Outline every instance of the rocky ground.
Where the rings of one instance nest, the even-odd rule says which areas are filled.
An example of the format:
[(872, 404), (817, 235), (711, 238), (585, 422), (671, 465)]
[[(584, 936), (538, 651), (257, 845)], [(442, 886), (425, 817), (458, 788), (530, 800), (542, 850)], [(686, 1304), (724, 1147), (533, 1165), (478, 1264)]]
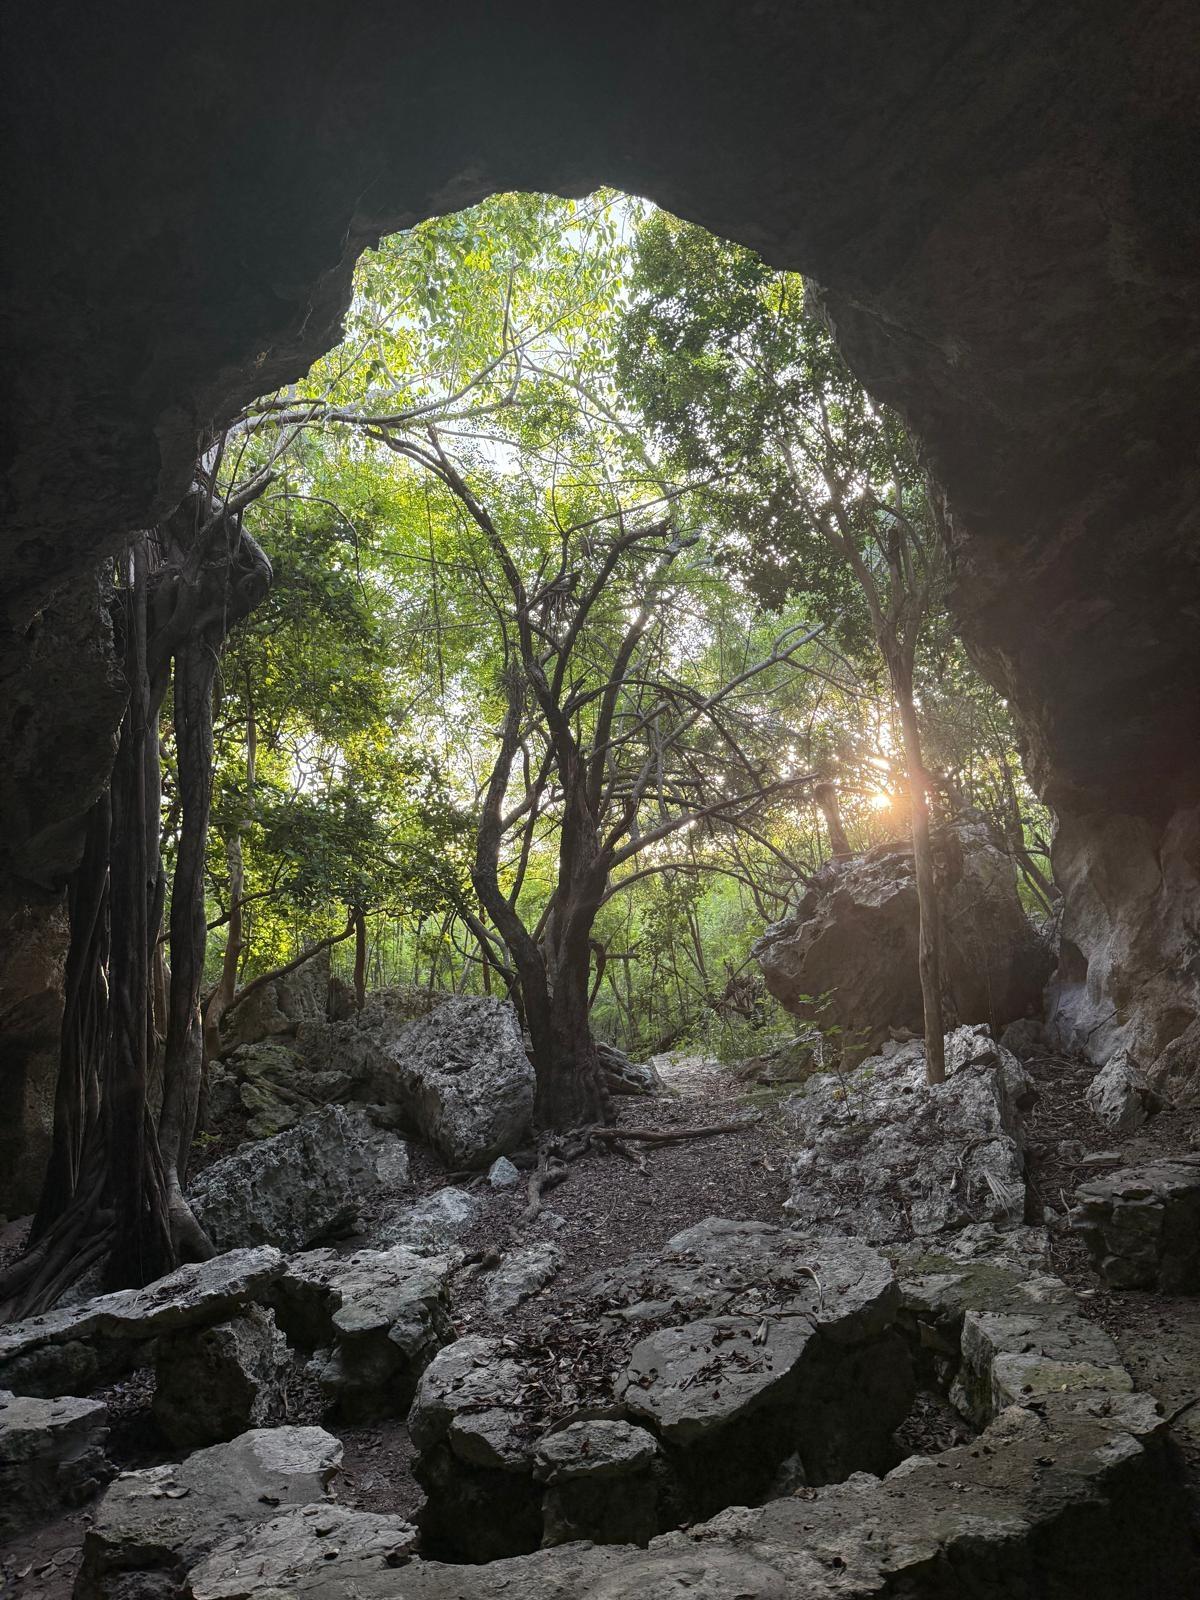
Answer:
[[(626, 1129), (668, 1134), (706, 1127), (734, 1128), (709, 1138), (642, 1144), (627, 1138), (620, 1154), (594, 1150), (570, 1164), (566, 1179), (544, 1193), (537, 1216), (530, 1219), (528, 1172), (499, 1187), (483, 1173), (463, 1174), (415, 1147), (403, 1183), (378, 1189), (363, 1210), (363, 1233), (337, 1243), (339, 1257), (385, 1240), (398, 1205), (411, 1209), (444, 1194), (448, 1181), (471, 1202), (454, 1244), (462, 1257), (449, 1286), (453, 1336), (494, 1340), (524, 1363), (519, 1402), (532, 1436), (543, 1426), (612, 1399), (611, 1382), (645, 1328), (606, 1324), (593, 1281), (598, 1273), (649, 1253), (708, 1216), (787, 1226), (795, 1223), (794, 1159), (798, 1124), (784, 1088), (764, 1090), (748, 1075), (700, 1058), (661, 1061), (665, 1092), (650, 1098), (620, 1098), (613, 1119)], [(1095, 1071), (1066, 1058), (1034, 1053), (1025, 1064), (1037, 1096), (1022, 1111), (1031, 1183), (1026, 1221), (1048, 1226), (1048, 1269), (1073, 1292), (1079, 1313), (1112, 1339), (1134, 1381), (1159, 1399), (1188, 1458), (1196, 1507), (1200, 1510), (1200, 1299), (1104, 1286), (1072, 1226), (1077, 1189), (1092, 1176), (1156, 1157), (1192, 1153), (1189, 1120), (1167, 1110), (1120, 1137), (1096, 1117), (1084, 1096)], [(359, 1422), (323, 1421), (344, 1448), (333, 1491), (341, 1508), (393, 1517), (413, 1518), (423, 1498), (413, 1473), (415, 1451), (403, 1416)], [(76, 1583), (82, 1538), (95, 1515), (95, 1506), (73, 1511), (9, 1542), (0, 1555), (0, 1593), (28, 1600), (66, 1600)], [(935, 1153), (934, 1132), (921, 1132), (914, 1161), (903, 1143), (894, 1149), (896, 1175), (869, 1173), (857, 1194), (839, 1180), (831, 1192), (850, 1236), (868, 1215), (897, 1262), (913, 1249), (911, 1187)], [(122, 1472), (179, 1460), (181, 1452), (162, 1437), (152, 1413), (154, 1374), (142, 1368), (95, 1392), (109, 1406), (109, 1456)], [(991, 1413), (986, 1405), (973, 1426), (934, 1385), (925, 1385), (896, 1438), (896, 1459), (966, 1446)], [(314, 1424), (322, 1420), (322, 1398), (312, 1375), (297, 1367), (285, 1388), (283, 1423)], [(869, 1120), (866, 1096), (883, 1091), (886, 1074), (878, 1068), (865, 1089), (827, 1089), (831, 1108), (844, 1096), (852, 1121)], [(964, 1179), (963, 1204), (970, 1206), (974, 1139), (957, 1149), (950, 1187)], [(821, 1162), (816, 1162), (801, 1204), (820, 1209)], [(1007, 1101), (997, 1112), (996, 1144), (1004, 1146)], [(824, 1135), (810, 1111), (808, 1129), (818, 1147)], [(17, 1248), (20, 1233), (10, 1232), (0, 1247)]]

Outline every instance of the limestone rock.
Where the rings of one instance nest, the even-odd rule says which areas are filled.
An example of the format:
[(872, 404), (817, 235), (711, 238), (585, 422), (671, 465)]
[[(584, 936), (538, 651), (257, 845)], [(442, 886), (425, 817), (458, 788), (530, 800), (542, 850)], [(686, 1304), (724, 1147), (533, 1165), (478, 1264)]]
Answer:
[(25, 1529), (83, 1502), (98, 1491), (115, 1473), (104, 1452), (108, 1436), (108, 1410), (100, 1402), (72, 1397), (42, 1398), (22, 1397), (0, 1389), (0, 1541), (15, 1537)]
[(399, 1246), (385, 1251), (361, 1251), (344, 1258), (327, 1249), (293, 1257), (272, 1293), (279, 1321), (296, 1343), (319, 1352), (314, 1363), (329, 1414), (350, 1422), (407, 1410), (419, 1375), (440, 1347), (453, 1337), (446, 1289), (455, 1264), (450, 1258), (421, 1255)]
[[(754, 948), (770, 991), (788, 1011), (805, 1019), (838, 1024), (843, 1031), (843, 1064), (849, 1066), (878, 1050), (894, 1027), (922, 1031), (923, 1015), (917, 960), (918, 913), (911, 845), (894, 842), (825, 867), (790, 918), (767, 929)], [(995, 1029), (1041, 1006), (1041, 991), (1050, 973), (1051, 955), (1028, 922), (1018, 898), (1013, 863), (992, 843), (987, 826), (971, 812), (937, 835), (938, 874), (943, 920), (945, 987), (959, 1017), (988, 1020)]]
[(991, 1039), (986, 1028), (960, 1028), (946, 1038), (947, 1081), (927, 1086), (923, 1042), (894, 1045), (846, 1074), (815, 1074), (783, 1110), (800, 1146), (792, 1167), (793, 1189), (786, 1207), (802, 1226), (823, 1226), (878, 1242), (903, 1239), (911, 1232), (927, 1238), (978, 1221), (1016, 1228), (1023, 1221), (1025, 1202), (1022, 1108), (1032, 1096), (1032, 1087), (1018, 1061)]
[(607, 1043), (600, 1043), (597, 1048), (606, 1086), (610, 1094), (621, 1096), (641, 1096), (652, 1095), (661, 1091), (662, 1083), (657, 1070), (651, 1062), (635, 1063), (622, 1049)]
[(457, 1242), (477, 1221), (482, 1211), (482, 1202), (469, 1191), (453, 1186), (447, 1186), (413, 1203), (400, 1205), (386, 1205), (371, 1219), (367, 1232), (373, 1246), (384, 1248), (398, 1245), (421, 1252), (437, 1254), (451, 1250)]
[(1132, 1133), (1162, 1108), (1162, 1099), (1127, 1051), (1121, 1050), (1114, 1054), (1092, 1081), (1085, 1095), (1088, 1106), (1098, 1118), (1115, 1131), (1124, 1134)]
[(280, 1594), (307, 1594), (316, 1577), (320, 1584), (334, 1586), (340, 1595), (352, 1594), (368, 1574), (385, 1574), (414, 1557), (418, 1531), (415, 1525), (398, 1516), (357, 1511), (328, 1503), (293, 1507), (226, 1540), (188, 1574), (184, 1600), (253, 1600), (257, 1595), (279, 1600)]
[(431, 1146), (450, 1167), (487, 1167), (497, 1156), (518, 1148), (527, 1135), (533, 1112), (534, 1077), (512, 1005), (490, 997), (456, 997), (405, 1028), (391, 1040), (384, 1102), (402, 1106), (411, 1134)]
[(354, 1097), (355, 1083), (346, 1073), (311, 1070), (292, 1046), (275, 1039), (239, 1046), (212, 1067), (210, 1074), (209, 1105), (212, 1120), (244, 1126), (246, 1136), (257, 1139), (268, 1138), (311, 1116), (326, 1104), (344, 1102)]
[(491, 997), (451, 997), (414, 1020), (403, 1020), (406, 1010), (385, 1005), (383, 993), (372, 998), (363, 1012), (340, 1024), (304, 1025), (297, 1038), (309, 1066), (345, 1075), (355, 1083), (354, 1097), (391, 1108), (399, 1126), (412, 1137), (432, 1146), (450, 1168), (486, 1167), (499, 1155), (518, 1148), (526, 1137), (532, 1115), (534, 1079), (515, 1014), (510, 1004)]
[(25, 1322), (0, 1326), (0, 1383), (24, 1394), (51, 1395), (117, 1375), (139, 1364), (156, 1338), (223, 1321), (258, 1299), (283, 1269), (282, 1255), (270, 1246), (232, 1251), (206, 1262), (188, 1264), (141, 1289), (120, 1291), (46, 1313)]
[(520, 1182), (520, 1173), (517, 1167), (505, 1156), (500, 1156), (492, 1163), (487, 1175), (489, 1186), (494, 1189), (500, 1190), (512, 1188)]
[(487, 1305), (494, 1313), (511, 1310), (540, 1291), (559, 1272), (563, 1259), (563, 1252), (549, 1241), (540, 1241), (507, 1252), (499, 1264), (489, 1276), (485, 1293)]
[(262, 1243), (294, 1251), (352, 1232), (362, 1206), (382, 1189), (400, 1187), (408, 1181), (408, 1155), (403, 1141), (375, 1127), (364, 1110), (330, 1106), (277, 1136), (243, 1147), (204, 1170), (192, 1184), (188, 1195), (198, 1218), (219, 1249)]
[(324, 1018), (327, 1012), (331, 974), (330, 950), (326, 947), (288, 973), (263, 985), (232, 1011), (221, 1031), (222, 1057), (240, 1046), (253, 1045), (274, 1036), (293, 1035), (303, 1022)]
[(1085, 1240), (1093, 1262), (1102, 1277), (1115, 1287), (1155, 1288), (1166, 1294), (1200, 1293), (1200, 1155), (1160, 1159), (1091, 1180), (1077, 1189), (1073, 1225)]
[(601, 1544), (647, 1544), (659, 1530), (659, 1476), (654, 1469), (662, 1462), (657, 1440), (646, 1430), (622, 1420), (591, 1419), (573, 1423), (541, 1439), (534, 1454), (534, 1477), (548, 1486), (543, 1498), (543, 1548), (582, 1539)]
[(219, 1545), (240, 1532), (274, 1517), (279, 1506), (308, 1505), (321, 1501), (342, 1456), (341, 1442), (318, 1427), (284, 1427), (252, 1430), (231, 1441), (194, 1452), (183, 1461), (122, 1474), (104, 1495), (85, 1538), (83, 1562), (74, 1595), (80, 1600), (175, 1600), (183, 1577)]
[(292, 1366), (292, 1354), (270, 1311), (255, 1305), (230, 1321), (158, 1341), (153, 1409), (156, 1422), (172, 1445), (188, 1448), (230, 1440), (243, 1432), (282, 1421), (285, 1410), (284, 1382)]

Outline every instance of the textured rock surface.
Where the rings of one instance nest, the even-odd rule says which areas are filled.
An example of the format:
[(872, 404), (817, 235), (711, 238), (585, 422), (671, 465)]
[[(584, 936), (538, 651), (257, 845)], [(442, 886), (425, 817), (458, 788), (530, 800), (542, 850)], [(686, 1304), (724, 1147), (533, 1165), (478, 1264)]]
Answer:
[[(796, 1016), (838, 1024), (845, 1038), (844, 1063), (853, 1064), (877, 1050), (893, 1028), (924, 1029), (917, 956), (918, 913), (911, 847), (892, 843), (826, 866), (787, 921), (773, 925), (753, 948), (771, 993)], [(993, 1031), (1041, 1006), (1041, 994), (1053, 962), (1020, 907), (1012, 862), (993, 843), (985, 823), (972, 813), (934, 836), (943, 927), (944, 988), (955, 1015), (966, 1022), (989, 1022)]]
[(482, 1210), (481, 1201), (469, 1191), (453, 1186), (448, 1186), (408, 1205), (386, 1205), (371, 1219), (368, 1231), (372, 1244), (381, 1248), (399, 1245), (421, 1252), (438, 1253), (451, 1249), (478, 1219)]
[(263, 1243), (294, 1251), (352, 1232), (362, 1206), (383, 1187), (392, 1188), (407, 1182), (408, 1158), (405, 1143), (374, 1125), (364, 1110), (329, 1106), (288, 1130), (260, 1142), (248, 1144), (205, 1169), (192, 1183), (188, 1196), (200, 1221), (219, 1250)]
[(303, 1023), (325, 1019), (328, 1010), (331, 975), (330, 950), (326, 947), (292, 971), (262, 986), (233, 1010), (222, 1029), (222, 1055), (240, 1046), (255, 1043), (280, 1035), (294, 1035)]
[(217, 1546), (242, 1530), (273, 1518), (276, 1507), (320, 1502), (342, 1457), (341, 1442), (318, 1427), (284, 1427), (249, 1431), (232, 1441), (194, 1452), (183, 1461), (123, 1474), (107, 1491), (86, 1534), (83, 1563), (75, 1590), (77, 1600), (176, 1600), (181, 1579)]
[(108, 1436), (108, 1409), (99, 1402), (71, 1397), (45, 1398), (23, 1397), (0, 1389), (0, 1541), (11, 1538), (28, 1527), (59, 1514), (66, 1507), (78, 1505), (97, 1492), (114, 1473), (104, 1452)]
[(447, 1288), (455, 1263), (451, 1258), (418, 1254), (397, 1246), (386, 1251), (361, 1251), (344, 1258), (327, 1249), (293, 1257), (271, 1293), (277, 1317), (293, 1342), (316, 1352), (313, 1363), (329, 1413), (343, 1420), (363, 1420), (407, 1410), (419, 1375), (440, 1346), (452, 1338)]
[(786, 1206), (801, 1226), (825, 1226), (876, 1241), (902, 1239), (910, 1228), (919, 1236), (934, 1235), (981, 1220), (1016, 1227), (1024, 1218), (1025, 1188), (1021, 1107), (1033, 1090), (1020, 1062), (991, 1039), (986, 1028), (960, 1028), (946, 1038), (947, 1080), (932, 1088), (925, 1083), (924, 1047), (920, 1041), (890, 1048), (847, 1074), (816, 1074), (784, 1107), (800, 1147), (792, 1165), (792, 1194)]
[(336, 1071), (312, 1070), (290, 1044), (275, 1040), (240, 1046), (210, 1068), (209, 1102), (210, 1116), (227, 1128), (231, 1125), (244, 1130), (245, 1136), (258, 1139), (271, 1137), (316, 1113), (324, 1105), (354, 1099), (355, 1082), (347, 1075)]
[(1132, 1133), (1162, 1108), (1163, 1100), (1126, 1050), (1115, 1053), (1095, 1077), (1085, 1094), (1087, 1105), (1097, 1117), (1116, 1132), (1123, 1134)]
[(513, 1309), (536, 1294), (552, 1280), (559, 1270), (563, 1259), (563, 1252), (551, 1242), (540, 1241), (508, 1252), (488, 1278), (485, 1294), (487, 1304), (492, 1311), (502, 1312)]
[(1165, 794), (1160, 814), (1149, 816), (1105, 812), (1061, 815), (1053, 847), (1055, 877), (1064, 891), (1059, 967), (1050, 991), (1049, 1025), (1057, 1044), (1103, 1062), (1125, 1047), (1173, 1101), (1200, 1104), (1200, 969), (1195, 960), (1195, 929), (1200, 923), (1200, 807), (1183, 807), (1172, 812)]
[(152, 1341), (160, 1337), (221, 1322), (259, 1299), (284, 1268), (280, 1252), (267, 1246), (230, 1252), (203, 1263), (189, 1264), (141, 1289), (121, 1291), (47, 1313), (25, 1322), (0, 1325), (0, 1384), (21, 1393), (51, 1395), (84, 1388), (136, 1366)]
[(354, 1593), (357, 1585), (369, 1574), (385, 1574), (410, 1560), (418, 1537), (415, 1526), (399, 1517), (346, 1509), (336, 1505), (296, 1506), (223, 1542), (187, 1576), (186, 1600), (248, 1600), (252, 1597), (308, 1594), (314, 1581), (343, 1597)]
[(292, 1354), (269, 1309), (253, 1305), (231, 1321), (159, 1340), (156, 1354), (153, 1411), (156, 1422), (170, 1443), (186, 1449), (229, 1440), (249, 1430), (281, 1422), (285, 1415), (285, 1381), (292, 1365)]
[(1083, 1185), (1077, 1191), (1073, 1225), (1085, 1240), (1096, 1268), (1114, 1287), (1156, 1288), (1167, 1294), (1200, 1293), (1200, 1159), (1199, 1155), (1156, 1161), (1118, 1171)]
[[(711, 1218), (587, 1284), (604, 1329), (646, 1324), (627, 1362), (619, 1339), (613, 1347), (612, 1408), (602, 1419), (587, 1414), (548, 1435), (529, 1402), (538, 1395), (537, 1357), (515, 1340), (466, 1337), (444, 1348), (421, 1376), (408, 1422), (418, 1453), (415, 1471), (428, 1496), (420, 1521), (434, 1552), (476, 1562), (572, 1537), (647, 1539), (661, 1527), (767, 1494), (783, 1462), (799, 1454), (809, 1482), (823, 1482), (859, 1469), (884, 1470), (896, 1459), (890, 1435), (912, 1406), (913, 1380), (909, 1350), (893, 1330), (901, 1302), (891, 1267), (881, 1255), (851, 1240), (802, 1236), (776, 1226)], [(659, 1453), (644, 1457), (646, 1435)], [(588, 1490), (565, 1486), (586, 1476)]]

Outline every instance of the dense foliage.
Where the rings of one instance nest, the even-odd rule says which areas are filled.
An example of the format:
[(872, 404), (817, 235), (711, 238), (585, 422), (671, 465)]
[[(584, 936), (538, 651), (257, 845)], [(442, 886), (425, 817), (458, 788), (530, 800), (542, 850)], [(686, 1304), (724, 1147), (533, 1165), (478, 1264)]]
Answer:
[[(924, 564), (914, 688), (937, 805), (980, 804), (1028, 866), (1032, 896), (1048, 892), (1035, 858), (1045, 828), (1025, 789), (1006, 708), (973, 672), (947, 622), (945, 552), (917, 456), (896, 419), (871, 402), (844, 367), (805, 284), (737, 248), (625, 197), (602, 193), (583, 201), (507, 195), (385, 241), (361, 260), (344, 340), (300, 383), (249, 408), (207, 464), (223, 491), (269, 469), (275, 476), (246, 519), (275, 566), (274, 588), (224, 653), (217, 724), (217, 777), (208, 865), (211, 981), (231, 958), (240, 984), (328, 938), (348, 974), (354, 913), (364, 928), (368, 980), (505, 991), (519, 981), (521, 931), (545, 947), (568, 899), (573, 760), (591, 775), (589, 827), (610, 856), (586, 933), (595, 1030), (638, 1050), (685, 1041), (745, 1054), (783, 1024), (755, 987), (749, 945), (829, 852), (810, 780), (836, 780), (850, 843), (859, 847), (906, 828), (907, 774), (892, 687), (850, 551), (885, 580), (896, 527), (915, 530), (901, 559)], [(480, 822), (495, 810), (495, 900), (481, 887)]]

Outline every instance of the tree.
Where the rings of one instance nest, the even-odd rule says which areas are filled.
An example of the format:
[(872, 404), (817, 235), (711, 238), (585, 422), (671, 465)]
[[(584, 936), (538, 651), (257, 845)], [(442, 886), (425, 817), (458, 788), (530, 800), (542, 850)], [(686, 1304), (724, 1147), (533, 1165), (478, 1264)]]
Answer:
[(919, 965), (924, 1008), (928, 1080), (939, 1083), (945, 1074), (939, 915), (930, 834), (930, 783), (924, 760), (914, 674), (924, 625), (943, 599), (948, 577), (948, 544), (917, 453), (897, 417), (872, 402), (845, 365), (820, 314), (819, 297), (795, 275), (774, 271), (749, 251), (657, 212), (640, 227), (621, 374), (678, 466), (707, 481), (706, 500), (725, 529), (728, 551), (764, 595), (809, 594), (853, 637), (862, 610), (886, 667), (897, 710), (907, 774), (920, 920)]
[[(200, 1086), (201, 1048), (199, 998), (205, 943), (203, 872), (211, 795), (213, 686), (219, 650), (228, 628), (253, 608), (269, 586), (271, 566), (242, 525), (242, 513), (271, 480), (260, 472), (245, 483), (237, 496), (222, 500), (209, 482), (198, 485), (162, 527), (137, 537), (120, 567), (111, 610), (129, 692), (110, 784), (89, 815), (83, 857), (69, 894), (71, 932), (52, 1153), (27, 1252), (0, 1280), (0, 1315), (29, 1314), (52, 1304), (81, 1274), (99, 1262), (111, 1288), (143, 1283), (174, 1266), (184, 1254), (205, 1257), (212, 1249), (182, 1195)], [(152, 973), (167, 889), (160, 840), (160, 714), (171, 690), (179, 822), (169, 914), (171, 974), (162, 1057), (161, 1110), (154, 1121), (149, 1090), (155, 1042)]]
[[(611, 385), (624, 251), (612, 196), (598, 196), (583, 204), (510, 195), (392, 242), (364, 269), (347, 342), (304, 386), (260, 404), (237, 427), (255, 440), (287, 433), (339, 441), (356, 474), (392, 459), (393, 549), (420, 563), (434, 599), (439, 689), (461, 695), (467, 682), (499, 720), (495, 757), (479, 786), (479, 820), (471, 878), (479, 906), (458, 908), (483, 950), (519, 996), (538, 1077), (537, 1113), (543, 1124), (559, 1127), (597, 1119), (605, 1099), (590, 1025), (592, 929), (615, 877), (682, 829), (742, 826), (776, 795), (805, 781), (784, 771), (767, 722), (747, 716), (747, 688), (797, 656), (812, 634), (795, 627), (763, 657), (707, 682), (687, 667), (687, 648), (705, 645), (717, 588), (694, 527)], [(531, 897), (530, 865), (551, 832), (556, 842), (553, 881)], [(446, 676), (456, 626), (469, 630), (466, 651)]]

